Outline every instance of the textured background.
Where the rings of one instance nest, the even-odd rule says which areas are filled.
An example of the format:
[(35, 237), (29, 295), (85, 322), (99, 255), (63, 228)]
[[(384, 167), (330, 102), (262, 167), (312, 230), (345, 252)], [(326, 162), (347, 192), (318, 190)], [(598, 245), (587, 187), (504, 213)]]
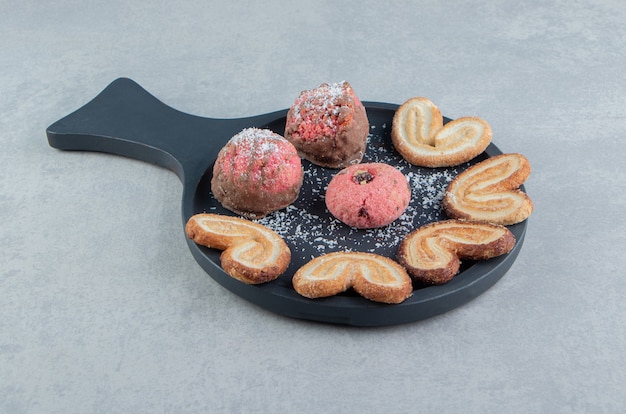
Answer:
[[(625, 226), (624, 133), (626, 129), (626, 9), (621, 1), (530, 1), (308, 2), (250, 1), (216, 2), (63, 1), (49, 2), (0, 0), (0, 276), (0, 412), (7, 413), (390, 412), (618, 413), (626, 408), (623, 386), (626, 381)], [(45, 127), (84, 104), (120, 75), (130, 77), (175, 109), (201, 116), (235, 118), (288, 108), (299, 92), (325, 82), (349, 80), (362, 100), (402, 103), (411, 96), (428, 96), (450, 118), (474, 114), (491, 122), (495, 142), (503, 151), (525, 153), (534, 169), (525, 187), (536, 204), (520, 256), (506, 276), (488, 292), (460, 309), (414, 324), (374, 329), (358, 329), (292, 320), (263, 310), (226, 291), (203, 272), (189, 253), (181, 227), (180, 206), (182, 187), (173, 172), (140, 162), (104, 154), (60, 152), (47, 146)]]

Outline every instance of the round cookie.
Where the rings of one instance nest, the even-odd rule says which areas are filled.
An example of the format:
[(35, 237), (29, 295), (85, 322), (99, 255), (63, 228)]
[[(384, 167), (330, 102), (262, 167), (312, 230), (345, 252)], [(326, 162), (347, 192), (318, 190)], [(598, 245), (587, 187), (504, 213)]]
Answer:
[(369, 132), (369, 123), (365, 109), (348, 82), (343, 82), (330, 84), (325, 83), (314, 89), (302, 91), (288, 112), (286, 120), (285, 136), (297, 149), (301, 157), (319, 166), (330, 168), (341, 168), (360, 162), (364, 156)]
[(411, 199), (411, 191), (406, 177), (397, 169), (389, 165), (381, 163), (367, 163), (350, 166), (337, 173), (331, 180), (326, 191), (325, 202), (328, 209), (332, 215), (349, 226), (360, 228), (375, 228), (387, 225), (397, 219), (407, 208)]
[(304, 173), (300, 158), (294, 146), (283, 137), (267, 129), (247, 128), (231, 138), (227, 144), (220, 150), (213, 168), (213, 176), (211, 182), (211, 189), (215, 197), (225, 208), (250, 219), (259, 219), (274, 211), (284, 208), (297, 200), (303, 181)]

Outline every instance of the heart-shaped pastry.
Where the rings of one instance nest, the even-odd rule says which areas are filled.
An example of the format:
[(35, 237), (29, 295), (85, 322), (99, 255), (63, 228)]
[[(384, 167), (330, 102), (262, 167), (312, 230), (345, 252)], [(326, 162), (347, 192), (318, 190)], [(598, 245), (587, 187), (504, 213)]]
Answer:
[(414, 165), (434, 168), (455, 166), (472, 159), (483, 152), (491, 142), (492, 132), (490, 125), (483, 119), (476, 117), (462, 117), (444, 124), (441, 113), (435, 104), (425, 97), (414, 97), (402, 104), (395, 112), (392, 123), (392, 142), (397, 151), (410, 163)]
[(289, 248), (282, 238), (276, 233), (263, 225), (240, 218), (216, 214), (196, 214), (189, 219), (186, 225), (186, 233), (188, 237), (198, 244), (223, 251), (220, 257), (222, 267), (227, 274), (236, 279), (248, 284), (257, 284), (267, 282), (275, 279), (285, 272), (291, 260), (291, 253)]
[(293, 281), (294, 288), (300, 295), (310, 298), (326, 297), (336, 295), (347, 290), (351, 287), (360, 295), (372, 301), (387, 303), (400, 303), (412, 294), (412, 282), (405, 269), (398, 263), (388, 258), (373, 253), (357, 252), (333, 252), (313, 259), (302, 267), (294, 274)]
[(533, 211), (533, 204), (530, 198), (519, 188), (527, 179), (531, 171), (530, 162), (521, 154), (512, 153), (495, 156), (472, 166), (453, 179), (448, 186), (442, 204), (444, 209), (448, 216), (453, 218), (488, 222), (503, 225), (512, 225), (526, 220)]
[(486, 223), (456, 220), (445, 220), (425, 225), (407, 235), (400, 245), (398, 252), (398, 262), (406, 268), (408, 273), (415, 279), (425, 284), (438, 285), (448, 282), (459, 272), (461, 259), (482, 260), (509, 253), (515, 244), (515, 237), (512, 232), (505, 227)]

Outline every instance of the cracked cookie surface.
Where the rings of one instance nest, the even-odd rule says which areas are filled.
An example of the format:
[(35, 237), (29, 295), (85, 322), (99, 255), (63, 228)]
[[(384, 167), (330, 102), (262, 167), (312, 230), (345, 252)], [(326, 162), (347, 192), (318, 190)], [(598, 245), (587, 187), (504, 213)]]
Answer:
[(379, 163), (365, 163), (348, 167), (342, 170), (333, 177), (328, 186), (325, 199), (326, 206), (332, 215), (347, 225), (357, 228), (373, 228), (382, 227), (389, 224), (398, 218), (407, 208), (411, 199), (411, 191), (406, 177), (397, 169), (387, 164)]

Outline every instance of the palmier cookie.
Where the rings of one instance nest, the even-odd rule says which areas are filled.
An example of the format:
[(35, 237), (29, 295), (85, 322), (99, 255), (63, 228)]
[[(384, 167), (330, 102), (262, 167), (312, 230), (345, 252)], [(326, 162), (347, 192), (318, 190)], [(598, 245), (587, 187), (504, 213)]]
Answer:
[(351, 287), (360, 295), (372, 301), (395, 304), (400, 303), (412, 294), (412, 282), (405, 269), (395, 261), (377, 254), (361, 252), (334, 252), (317, 257), (300, 268), (293, 277), (293, 286), (297, 293), (308, 298), (318, 298), (336, 295), (347, 290)]
[(397, 257), (399, 263), (403, 265), (414, 279), (426, 284), (435, 285), (443, 284), (451, 280), (459, 271), (461, 259), (482, 260), (492, 258), (510, 252), (515, 244), (515, 237), (506, 227), (487, 223), (453, 220), (445, 220), (425, 225), (409, 234), (400, 244)]
[(472, 159), (483, 152), (491, 142), (492, 132), (490, 125), (483, 119), (476, 117), (464, 117), (451, 121), (444, 126), (441, 113), (436, 105), (428, 99), (423, 97), (416, 97), (408, 100), (397, 109), (394, 115), (392, 123), (392, 142), (397, 151), (410, 163), (414, 165), (434, 168), (456, 166)]
[(215, 214), (196, 214), (189, 219), (186, 225), (186, 233), (188, 237), (198, 244), (211, 248), (223, 250), (220, 257), (221, 265), (225, 272), (234, 278), (248, 284), (257, 284), (267, 282), (275, 279), (285, 272), (291, 260), (291, 253), (289, 247), (279, 235), (265, 226), (241, 218)]
[(519, 187), (525, 182), (531, 171), (530, 163), (522, 154), (502, 154), (488, 159), (472, 166), (453, 179), (447, 188), (442, 204), (445, 211), (449, 217), (453, 218), (488, 222), (503, 225), (512, 225), (526, 220), (533, 210), (533, 204), (531, 200)]

